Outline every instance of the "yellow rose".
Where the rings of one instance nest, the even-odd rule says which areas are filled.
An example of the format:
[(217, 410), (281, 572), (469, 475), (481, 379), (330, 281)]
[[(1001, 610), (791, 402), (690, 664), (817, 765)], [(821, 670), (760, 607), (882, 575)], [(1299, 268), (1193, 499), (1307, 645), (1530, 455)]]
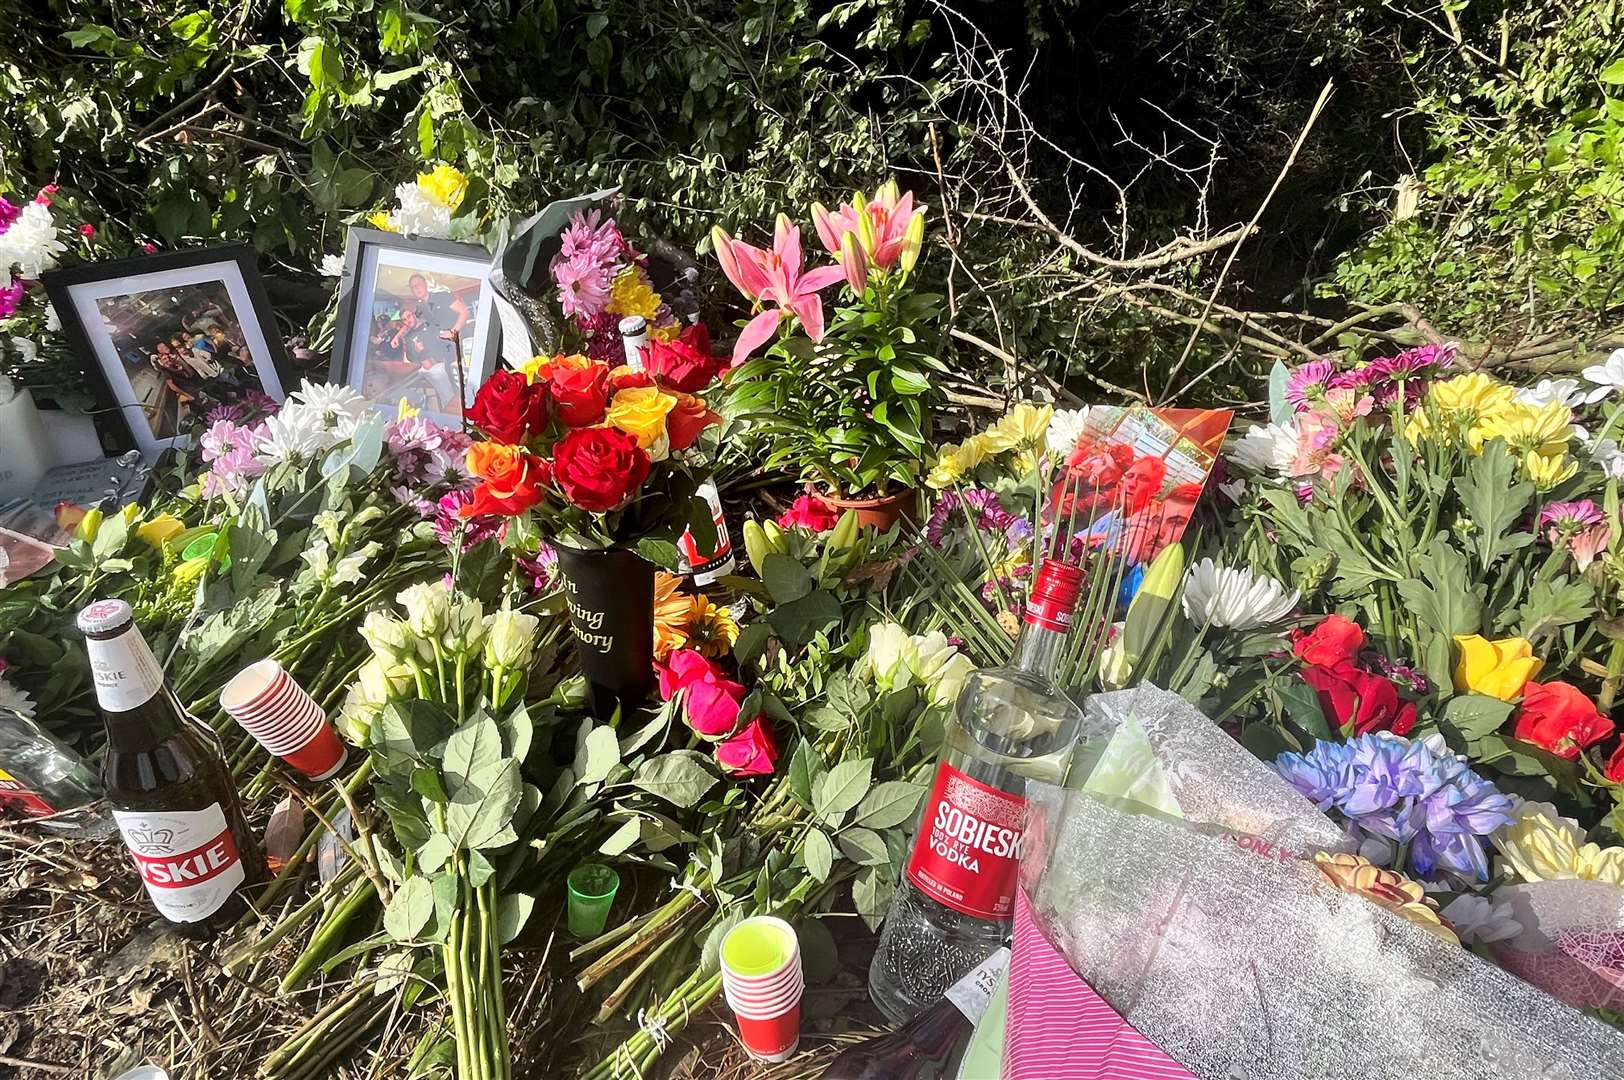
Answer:
[(1578, 468), (1576, 461), (1560, 452), (1552, 453), (1541, 451), (1535, 451), (1526, 454), (1523, 459), (1524, 471), (1540, 493), (1550, 491), (1573, 476)]
[(161, 551), (166, 542), (186, 529), (185, 523), (167, 512), (163, 512), (140, 525), (136, 530), (137, 537), (156, 550)]
[(608, 408), (605, 419), (608, 426), (615, 428), (635, 437), (643, 449), (648, 450), (666, 433), (666, 415), (678, 404), (676, 397), (651, 386), (622, 390), (616, 393)]
[(1542, 667), (1542, 660), (1533, 656), (1530, 641), (1519, 637), (1489, 641), (1479, 635), (1465, 635), (1454, 637), (1461, 652), (1454, 673), (1454, 683), (1458, 691), (1482, 694), (1509, 702), (1519, 697), (1526, 683), (1537, 675)]
[(461, 171), (450, 165), (442, 163), (436, 166), (431, 172), (418, 174), (416, 183), (426, 196), (453, 211), (460, 206), (466, 194), (468, 186), (468, 179)]
[(1526, 801), (1517, 809), (1513, 823), (1498, 830), (1491, 839), (1502, 856), (1497, 870), (1502, 873), (1512, 872), (1527, 882), (1563, 879), (1596, 880), (1624, 886), (1624, 847), (1602, 848), (1594, 843), (1585, 843), (1583, 832), (1575, 820), (1561, 817), (1553, 804)]

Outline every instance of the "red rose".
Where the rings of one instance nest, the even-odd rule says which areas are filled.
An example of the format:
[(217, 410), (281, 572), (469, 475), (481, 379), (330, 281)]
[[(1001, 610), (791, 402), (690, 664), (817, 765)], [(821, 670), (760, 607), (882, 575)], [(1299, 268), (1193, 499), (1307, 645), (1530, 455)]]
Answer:
[(672, 452), (679, 452), (692, 446), (704, 429), (721, 421), (720, 415), (711, 409), (702, 399), (688, 393), (676, 393), (677, 405), (666, 415), (666, 430)]
[(593, 512), (607, 512), (618, 508), (630, 500), (648, 476), (651, 468), (650, 456), (639, 445), (635, 437), (612, 428), (580, 428), (567, 432), (554, 446), (553, 477), (567, 500), (579, 508)]
[(490, 442), (479, 442), (470, 447), (467, 458), (468, 469), (482, 481), (474, 488), (472, 500), (461, 507), (457, 513), (463, 518), (494, 514), (511, 516), (521, 514), (540, 501), (543, 489), (551, 482), (551, 468), (545, 460), (517, 446)]
[[(710, 355), (707, 335), (691, 335), (685, 330), (682, 336), (672, 342), (652, 341), (640, 351), (645, 369), (664, 388), (687, 393), (696, 393), (710, 384), (722, 370), (725, 360)], [(701, 336), (705, 338), (703, 346), (698, 343)]]
[(608, 394), (611, 400), (620, 390), (643, 388), (655, 385), (654, 380), (647, 372), (636, 370), (623, 364), (609, 371), (607, 381)]
[(496, 442), (519, 444), (541, 433), (546, 427), (548, 420), (548, 386), (545, 382), (532, 384), (524, 374), (508, 369), (496, 371), (481, 387), (466, 416), (488, 437)]
[(1295, 630), (1292, 635), (1294, 653), (1307, 665), (1330, 667), (1354, 661), (1364, 642), (1364, 636), (1361, 627), (1341, 615), (1330, 615), (1310, 631)]
[(1579, 689), (1565, 682), (1554, 681), (1542, 684), (1530, 682), (1525, 687), (1514, 730), (1515, 737), (1542, 747), (1566, 759), (1576, 759), (1583, 749), (1612, 735), (1616, 726), (1611, 719), (1601, 715), (1593, 702)]
[(808, 494), (804, 494), (796, 498), (791, 507), (777, 518), (777, 524), (782, 528), (786, 529), (798, 527), (816, 533), (820, 533), (833, 529), (840, 519), (840, 515), (820, 499)]
[(579, 428), (600, 422), (604, 416), (609, 398), (608, 387), (608, 370), (605, 365), (595, 363), (585, 367), (565, 367), (555, 364), (550, 375), (550, 390), (559, 420), (568, 427)]
[(1607, 762), (1605, 773), (1607, 779), (1615, 783), (1624, 783), (1624, 742), (1621, 742)]
[(1407, 735), (1415, 727), (1416, 711), (1414, 703), (1401, 700), (1393, 683), (1379, 675), (1363, 671), (1346, 662), (1335, 666), (1308, 666), (1301, 672), (1305, 682), (1317, 692), (1326, 721), (1345, 735), (1363, 735), (1378, 731), (1390, 731), (1398, 735)]
[(762, 716), (758, 716), (736, 735), (719, 744), (716, 749), (716, 760), (724, 770), (736, 777), (770, 775), (774, 772), (779, 753)]

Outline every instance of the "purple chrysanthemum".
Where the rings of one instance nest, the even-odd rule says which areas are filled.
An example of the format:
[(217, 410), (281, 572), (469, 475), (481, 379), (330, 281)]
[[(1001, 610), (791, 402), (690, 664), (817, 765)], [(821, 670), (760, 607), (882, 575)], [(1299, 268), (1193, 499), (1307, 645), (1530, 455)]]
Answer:
[(460, 509), (472, 501), (472, 491), (459, 488), (448, 492), (438, 500), (435, 516), (435, 534), (441, 545), (450, 546), (461, 532), (463, 551), (483, 541), (497, 536), (504, 522), (499, 515), (487, 515), (465, 518), (459, 516)]
[(1297, 412), (1306, 412), (1323, 396), (1337, 370), (1333, 362), (1324, 358), (1307, 362), (1291, 371), (1286, 386), (1286, 397)]
[(0, 233), (4, 232), (22, 214), (22, 207), (13, 204), (4, 197), (0, 197)]
[(25, 292), (25, 285), (21, 279), (13, 278), (8, 286), (0, 290), (0, 318), (7, 317), (15, 313), (20, 304)]

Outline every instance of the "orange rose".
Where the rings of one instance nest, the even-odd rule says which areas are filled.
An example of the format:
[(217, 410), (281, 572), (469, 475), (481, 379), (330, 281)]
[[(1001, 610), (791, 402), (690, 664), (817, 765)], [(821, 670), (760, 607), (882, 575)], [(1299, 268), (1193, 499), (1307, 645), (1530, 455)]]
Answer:
[(691, 446), (705, 428), (720, 422), (721, 416), (710, 408), (703, 399), (690, 394), (680, 393), (675, 395), (677, 402), (665, 419), (672, 452), (679, 452)]
[(481, 441), (472, 445), (467, 454), (466, 463), (470, 473), (482, 480), (474, 489), (473, 499), (458, 511), (465, 518), (489, 514), (519, 515), (541, 500), (543, 488), (550, 482), (550, 466), (545, 460), (516, 445)]

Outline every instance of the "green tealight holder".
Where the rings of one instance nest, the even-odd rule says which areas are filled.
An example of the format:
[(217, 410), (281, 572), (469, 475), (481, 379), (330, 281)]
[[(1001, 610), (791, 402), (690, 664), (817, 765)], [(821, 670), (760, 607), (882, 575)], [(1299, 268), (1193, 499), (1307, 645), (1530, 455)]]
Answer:
[(598, 863), (587, 863), (576, 866), (567, 877), (567, 925), (572, 936), (584, 940), (596, 937), (604, 931), (616, 893), (620, 884), (620, 877), (612, 867)]
[[(219, 537), (216, 532), (209, 532), (191, 539), (182, 550), (182, 561), (211, 557), (218, 543)], [(229, 569), (231, 562), (229, 554), (223, 554), (220, 559), (220, 566), (222, 570)]]

